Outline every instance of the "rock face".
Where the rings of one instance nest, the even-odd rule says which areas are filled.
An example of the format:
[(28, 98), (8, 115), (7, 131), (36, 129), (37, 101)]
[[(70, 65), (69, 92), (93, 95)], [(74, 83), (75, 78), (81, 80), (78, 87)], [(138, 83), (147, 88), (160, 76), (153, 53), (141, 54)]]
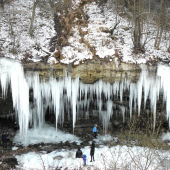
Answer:
[(76, 78), (76, 76), (79, 76), (80, 80), (84, 83), (86, 84), (93, 83), (98, 80), (100, 79), (106, 82), (115, 83), (113, 82), (118, 81), (122, 82), (126, 79), (128, 79), (135, 82), (138, 80), (140, 75), (141, 69), (138, 65), (132, 64), (122, 63), (115, 58), (115, 59), (111, 61), (108, 59), (100, 59), (96, 57), (96, 58), (92, 60), (88, 60), (84, 63), (76, 66), (71, 64), (67, 65), (59, 64), (52, 65), (46, 64), (45, 66), (43, 62), (37, 63), (31, 63), (25, 64), (23, 65), (26, 72), (27, 71), (36, 71), (38, 72), (41, 79), (48, 79), (52, 76), (57, 78), (65, 76), (67, 74), (71, 75), (72, 78)]
[(106, 82), (113, 83), (116, 81), (123, 81), (126, 79), (130, 79), (128, 80), (134, 81), (138, 80), (140, 74), (141, 68), (136, 65), (132, 65), (124, 63), (121, 63), (115, 60), (111, 61), (112, 62), (105, 60), (107, 59), (99, 60), (97, 57), (95, 60), (89, 61), (86, 62), (82, 65), (77, 66), (72, 74), (73, 77), (79, 76), (83, 83), (93, 83), (98, 80), (100, 79)]
[(14, 157), (9, 157), (11, 158), (6, 158), (3, 160), (0, 168), (2, 167), (2, 169), (14, 169), (17, 164), (18, 166), (18, 162), (16, 158)]

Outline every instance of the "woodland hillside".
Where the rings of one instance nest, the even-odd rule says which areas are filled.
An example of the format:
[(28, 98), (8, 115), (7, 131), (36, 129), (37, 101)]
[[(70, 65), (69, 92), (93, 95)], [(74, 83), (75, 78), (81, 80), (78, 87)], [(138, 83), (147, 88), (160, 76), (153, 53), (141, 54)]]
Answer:
[(19, 1), (21, 0), (0, 0), (0, 53), (1, 57), (8, 57), (20, 60), (25, 63), (30, 62), (44, 61), (45, 65), (47, 63), (55, 64), (60, 63), (77, 65), (83, 63), (88, 59), (91, 59), (95, 57), (119, 60), (123, 62), (132, 63), (147, 63), (151, 64), (156, 61), (165, 61), (169, 63), (170, 53), (170, 2), (166, 0), (88, 0), (27, 0)]

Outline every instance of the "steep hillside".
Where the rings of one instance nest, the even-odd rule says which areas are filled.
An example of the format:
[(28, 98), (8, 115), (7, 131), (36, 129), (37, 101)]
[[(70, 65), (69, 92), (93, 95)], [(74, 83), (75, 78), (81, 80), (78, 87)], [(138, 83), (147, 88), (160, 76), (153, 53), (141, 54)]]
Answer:
[(133, 51), (133, 30), (134, 24), (129, 18), (131, 12), (121, 5), (118, 9), (113, 1), (105, 1), (99, 4), (95, 1), (82, 0), (57, 1), (38, 0), (34, 1), (29, 0), (25, 1), (15, 0), (8, 2), (2, 3), (0, 9), (1, 21), (0, 38), (0, 56), (8, 57), (20, 60), (25, 63), (32, 62), (44, 61), (45, 64), (58, 64), (56, 63), (67, 64), (72, 63), (72, 65), (78, 65), (85, 62), (86, 60), (96, 58), (94, 57), (103, 58), (107, 58), (108, 61), (117, 60), (122, 62), (139, 64), (142, 63), (147, 63), (152, 64), (156, 62), (163, 61), (169, 62), (170, 54), (168, 50), (170, 45), (169, 36), (170, 32), (164, 30), (162, 41), (158, 50), (155, 49), (153, 44), (155, 40), (157, 27), (151, 17), (149, 23), (146, 27), (145, 26), (143, 31), (147, 33), (142, 41), (147, 41), (144, 50), (137, 53)]

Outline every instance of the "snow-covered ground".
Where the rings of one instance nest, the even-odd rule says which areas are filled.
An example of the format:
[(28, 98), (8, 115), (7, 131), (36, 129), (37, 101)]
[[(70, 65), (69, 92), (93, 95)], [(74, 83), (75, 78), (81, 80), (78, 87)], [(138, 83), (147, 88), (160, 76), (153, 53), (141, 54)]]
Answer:
[(13, 140), (16, 143), (20, 143), (25, 146), (27, 146), (31, 144), (35, 144), (40, 143), (40, 141), (44, 143), (57, 143), (69, 141), (70, 143), (75, 142), (78, 144), (80, 144), (81, 141), (74, 135), (67, 133), (65, 133), (59, 130), (56, 131), (56, 128), (50, 126), (46, 124), (42, 126), (44, 127), (38, 128), (29, 129), (27, 134), (25, 135), (20, 135), (20, 133), (18, 132)]
[(83, 165), (83, 160), (79, 158), (77, 160), (75, 157), (76, 149), (72, 150), (66, 150), (64, 149), (60, 151), (54, 151), (50, 153), (42, 153), (39, 155), (36, 153), (32, 152), (18, 156), (16, 156), (18, 161), (22, 164), (18, 165), (24, 169), (30, 169), (39, 170), (43, 169), (43, 164), (46, 169), (54, 169), (57, 167), (62, 170), (67, 169), (71, 170), (84, 169), (84, 170), (88, 169), (92, 170), (97, 169), (103, 170), (104, 169), (111, 169), (115, 168), (120, 169), (144, 169), (146, 166), (148, 170), (160, 169), (160, 170), (168, 168), (170, 156), (169, 157), (169, 152), (164, 151), (164, 152), (156, 150), (151, 150), (147, 148), (137, 147), (117, 146), (109, 148), (105, 146), (100, 145), (99, 148), (95, 148), (95, 156), (94, 154), (95, 161), (90, 163), (90, 150), (89, 146), (82, 149), (83, 154), (87, 155), (86, 166)]
[[(133, 146), (135, 147), (122, 146), (118, 145), (111, 147), (108, 145), (104, 145), (101, 143), (109, 143), (109, 141), (118, 140), (115, 137), (108, 135), (103, 136), (99, 135), (97, 139), (94, 140), (98, 147), (95, 148), (94, 162), (90, 162), (91, 159), (90, 154), (90, 147), (91, 141), (87, 147), (81, 148), (83, 155), (87, 155), (86, 164), (84, 167), (83, 159), (76, 159), (75, 156), (76, 152), (76, 148), (71, 150), (65, 149), (55, 150), (49, 153), (44, 151), (40, 152), (34, 151), (33, 150), (28, 153), (23, 154), (17, 154), (15, 155), (19, 163), (18, 168), (26, 170), (40, 170), (44, 168), (50, 170), (54, 169), (57, 167), (62, 170), (67, 169), (72, 170), (85, 169), (93, 170), (98, 169), (102, 170), (113, 169), (145, 169), (151, 170), (158, 169), (160, 170), (165, 169), (169, 169), (169, 165), (170, 155), (168, 150), (149, 149), (145, 147), (141, 147)], [(61, 140), (66, 141), (64, 140), (68, 140), (71, 142), (75, 141), (77, 143), (81, 141), (74, 135), (67, 135), (61, 132), (55, 132), (53, 128), (48, 128), (47, 132), (45, 128), (40, 131), (35, 130), (31, 130), (27, 133), (33, 134), (27, 136), (27, 140), (32, 144), (43, 141), (43, 142), (49, 141), (47, 142), (57, 143)], [(17, 134), (14, 140), (16, 142), (23, 139)], [(18, 148), (13, 146), (12, 150), (17, 153), (18, 153)], [(59, 133), (58, 137), (54, 136)], [(44, 138), (44, 133), (46, 134)]]
[[(89, 18), (87, 27), (82, 25), (76, 25), (72, 28), (73, 36), (70, 36), (69, 41), (70, 45), (63, 48), (62, 53), (64, 57), (60, 62), (66, 64), (73, 62), (76, 65), (87, 59), (92, 59), (94, 54), (89, 49), (86, 44), (80, 42), (81, 36), (78, 28), (88, 33), (83, 38), (96, 50), (95, 54), (101, 58), (107, 57), (111, 60), (115, 57), (115, 53), (118, 53), (123, 62), (140, 64), (141, 63), (145, 63), (149, 60), (156, 60), (157, 58), (168, 59), (170, 58), (170, 54), (167, 50), (170, 44), (169, 40), (165, 38), (164, 32), (162, 40), (159, 50), (155, 50), (154, 45), (157, 27), (150, 24), (150, 20), (144, 28), (144, 32), (150, 32), (147, 39), (150, 40), (146, 45), (144, 54), (133, 54), (132, 29), (126, 29), (133, 27), (131, 22), (126, 18), (118, 15), (112, 2), (108, 2), (102, 10), (95, 2), (89, 3), (84, 6), (84, 12), (88, 14)], [(0, 36), (1, 38), (1, 50), (4, 56), (13, 58), (20, 59), (27, 53), (33, 56), (33, 61), (39, 61), (41, 57), (46, 55), (46, 52), (49, 52), (49, 44), (50, 40), (55, 34), (53, 16), (53, 10), (47, 1), (43, 1), (36, 7), (34, 23), (34, 36), (30, 36), (29, 30), (31, 22), (33, 4), (33, 0), (14, 0), (0, 8), (1, 22)], [(114, 32), (114, 39), (107, 33), (102, 31), (112, 29), (118, 21), (120, 21)], [(58, 62), (53, 56), (52, 52), (48, 62), (51, 63), (56, 63)], [(74, 9), (78, 8), (79, 0), (73, 2)], [(169, 32), (166, 32), (166, 37), (170, 37)], [(15, 53), (15, 49), (18, 53), (14, 54), (10, 52), (12, 51)], [(142, 40), (144, 41), (146, 37)], [(113, 6), (111, 9), (110, 6)]]

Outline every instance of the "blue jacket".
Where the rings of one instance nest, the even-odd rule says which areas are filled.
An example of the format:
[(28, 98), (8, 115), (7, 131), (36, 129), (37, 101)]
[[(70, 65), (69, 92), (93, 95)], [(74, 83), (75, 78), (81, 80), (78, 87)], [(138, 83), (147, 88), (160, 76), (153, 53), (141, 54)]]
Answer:
[(98, 132), (98, 131), (96, 127), (94, 127), (93, 130), (93, 132)]

